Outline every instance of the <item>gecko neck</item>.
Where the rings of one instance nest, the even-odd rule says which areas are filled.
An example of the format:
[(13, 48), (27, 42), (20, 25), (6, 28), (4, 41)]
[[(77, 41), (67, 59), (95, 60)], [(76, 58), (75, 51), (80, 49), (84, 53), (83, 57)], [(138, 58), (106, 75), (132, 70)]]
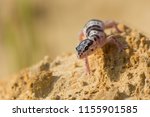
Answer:
[(99, 33), (89, 35), (88, 38), (89, 39), (93, 41), (93, 46), (96, 46), (96, 48), (101, 47), (102, 47), (105, 41), (106, 35), (104, 32), (97, 32)]

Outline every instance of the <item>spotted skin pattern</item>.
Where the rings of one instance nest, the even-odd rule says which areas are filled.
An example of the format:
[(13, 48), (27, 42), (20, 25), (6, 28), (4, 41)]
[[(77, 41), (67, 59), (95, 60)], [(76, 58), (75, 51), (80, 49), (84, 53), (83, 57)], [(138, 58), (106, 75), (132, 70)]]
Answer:
[(121, 51), (124, 49), (123, 43), (122, 45), (118, 40), (116, 40), (118, 36), (117, 35), (113, 35), (107, 36), (105, 32), (103, 31), (107, 28), (113, 28), (113, 27), (115, 28), (117, 32), (121, 32), (117, 27), (117, 23), (113, 21), (106, 21), (104, 22), (100, 20), (95, 19), (91, 19), (93, 20), (88, 21), (85, 25), (81, 32), (79, 37), (80, 43), (76, 48), (77, 54), (79, 59), (85, 59), (86, 72), (89, 73), (90, 73), (90, 69), (88, 60), (88, 56), (94, 53), (94, 52), (97, 48), (101, 48), (102, 47), (106, 44), (110, 42), (114, 43), (118, 48), (120, 52)]

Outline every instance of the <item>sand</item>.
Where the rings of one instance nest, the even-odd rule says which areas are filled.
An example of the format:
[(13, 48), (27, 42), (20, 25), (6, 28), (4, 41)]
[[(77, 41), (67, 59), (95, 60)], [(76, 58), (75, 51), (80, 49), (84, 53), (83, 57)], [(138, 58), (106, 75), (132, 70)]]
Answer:
[(7, 79), (0, 81), (0, 99), (22, 99), (20, 100), (29, 99), (27, 100), (36, 99), (41, 99), (50, 100), (48, 99), (57, 100), (133, 100), (137, 99), (139, 100), (146, 99), (150, 99), (150, 40), (143, 34), (126, 26), (123, 24), (119, 24), (118, 27), (123, 33), (117, 33), (114, 29), (106, 30), (106, 34), (119, 34), (120, 38), (117, 39), (127, 47), (123, 52), (119, 52), (117, 48), (114, 44), (107, 44), (102, 48), (98, 49), (95, 53), (88, 57), (91, 69), (91, 73), (87, 74), (85, 71), (85, 65), (83, 60), (78, 59), (75, 53), (67, 53), (59, 56), (51, 62), (49, 62), (49, 57), (45, 56), (39, 63), (29, 68), (24, 69), (17, 74)]

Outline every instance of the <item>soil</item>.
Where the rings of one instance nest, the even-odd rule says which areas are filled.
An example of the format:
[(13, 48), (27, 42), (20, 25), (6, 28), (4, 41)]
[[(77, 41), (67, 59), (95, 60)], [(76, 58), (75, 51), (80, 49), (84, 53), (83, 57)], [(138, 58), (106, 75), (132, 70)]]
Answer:
[(126, 26), (123, 24), (119, 24), (118, 27), (123, 33), (117, 33), (114, 29), (106, 30), (106, 34), (115, 34), (120, 35), (119, 41), (124, 44), (126, 48), (123, 52), (119, 52), (117, 48), (114, 44), (107, 44), (102, 48), (98, 49), (95, 53), (88, 57), (91, 71), (89, 75), (85, 71), (85, 66), (84, 61), (77, 58), (76, 54), (72, 53), (67, 53), (59, 56), (51, 62), (49, 62), (49, 57), (47, 56), (37, 64), (29, 68), (24, 69), (17, 74), (9, 78), (0, 81), (0, 99), (19, 99), (23, 100), (25, 99), (29, 100), (34, 99), (43, 99), (50, 100), (48, 99), (57, 100), (134, 100), (136, 99), (141, 100), (146, 99), (150, 99), (150, 40), (143, 34)]

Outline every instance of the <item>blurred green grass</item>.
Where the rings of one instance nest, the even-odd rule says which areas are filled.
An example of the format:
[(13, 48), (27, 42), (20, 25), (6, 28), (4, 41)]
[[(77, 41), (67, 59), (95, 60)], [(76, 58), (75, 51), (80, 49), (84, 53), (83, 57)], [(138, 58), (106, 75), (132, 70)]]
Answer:
[[(17, 20), (19, 20), (19, 22), (15, 21), (14, 23), (13, 19), (10, 19), (5, 22), (4, 31), (4, 36), (3, 38), (5, 46), (11, 50), (14, 55), (16, 64), (16, 69), (19, 69), (23, 67), (24, 66), (28, 65), (32, 63), (37, 51), (38, 51), (38, 41), (35, 37), (35, 34), (33, 30), (33, 18), (31, 13), (32, 13), (31, 5), (29, 1), (30, 0), (17, 0)], [(17, 34), (19, 33), (20, 35)]]
[[(15, 71), (27, 66), (32, 65), (37, 59), (40, 53), (40, 43), (37, 35), (34, 30), (34, 14), (33, 16), (34, 11), (32, 3), (30, 0), (16, 0), (15, 3), (15, 8), (13, 9), (12, 10), (13, 15), (4, 21), (3, 22), (3, 32), (2, 36), (1, 41), (2, 42), (4, 51), (7, 50), (8, 54), (10, 54), (9, 58), (7, 58), (7, 61), (9, 61), (9, 59), (13, 59), (13, 66), (9, 66), (9, 64), (7, 68), (4, 68), (9, 71), (11, 69)], [(2, 58), (1, 61), (2, 63)], [(2, 52), (1, 54), (3, 54)], [(2, 72), (1, 74), (3, 74)]]

